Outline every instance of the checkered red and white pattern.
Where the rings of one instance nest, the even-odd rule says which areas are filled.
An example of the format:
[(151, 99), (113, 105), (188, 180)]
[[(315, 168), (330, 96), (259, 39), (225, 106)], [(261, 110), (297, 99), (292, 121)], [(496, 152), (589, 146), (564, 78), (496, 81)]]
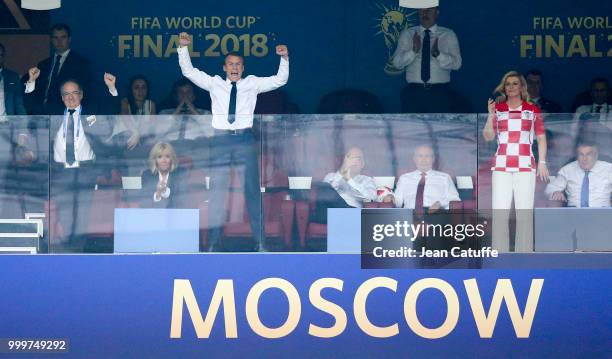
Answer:
[(536, 163), (532, 150), (534, 135), (541, 135), (545, 133), (544, 125), (539, 108), (535, 105), (523, 101), (521, 108), (516, 110), (509, 110), (507, 103), (501, 103), (496, 105), (496, 114), (493, 123), (493, 127), (497, 134), (498, 144), (498, 148), (493, 161), (492, 171), (517, 172), (526, 172), (535, 171), (536, 167)]

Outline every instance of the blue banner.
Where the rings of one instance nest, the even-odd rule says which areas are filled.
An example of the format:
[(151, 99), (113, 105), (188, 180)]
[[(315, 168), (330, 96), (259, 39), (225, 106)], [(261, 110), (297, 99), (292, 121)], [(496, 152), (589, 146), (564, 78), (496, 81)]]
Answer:
[[(278, 44), (288, 44), (291, 57), (291, 75), (286, 90), (304, 114), (315, 112), (322, 95), (346, 87), (369, 91), (380, 99), (386, 112), (399, 112), (399, 95), (406, 82), (402, 72), (388, 66), (400, 29), (418, 24), (418, 19), (414, 10), (399, 7), (397, 0), (321, 1), (295, 2), (277, 1), (199, 2), (182, 0), (148, 3), (110, 0), (88, 3), (86, 13), (80, 2), (65, 2), (60, 9), (52, 12), (52, 22), (68, 22), (73, 27), (73, 48), (87, 56), (97, 72), (110, 71), (119, 74), (121, 84), (136, 73), (143, 73), (152, 79), (154, 99), (162, 99), (169, 92), (173, 81), (181, 76), (174, 51), (179, 31), (186, 31), (194, 35), (193, 53), (195, 65), (212, 73), (222, 73), (222, 55), (235, 49), (245, 55), (246, 73), (263, 75), (276, 73), (278, 60), (273, 47)], [(455, 31), (460, 43), (463, 62), (462, 68), (452, 74), (452, 85), (469, 100), (475, 111), (486, 112), (486, 99), (504, 74), (511, 69), (523, 71), (536, 67), (544, 72), (546, 96), (562, 104), (565, 111), (569, 110), (575, 95), (587, 88), (590, 80), (597, 76), (610, 77), (612, 10), (612, 3), (592, 0), (582, 1), (578, 8), (574, 1), (515, 2), (510, 11), (503, 2), (462, 1), (442, 1), (438, 23)], [(107, 25), (92, 27), (92, 16), (105, 20)]]
[(68, 357), (107, 358), (113, 357), (182, 358), (194, 357), (303, 358), (373, 358), (440, 357), (467, 358), (496, 356), (506, 358), (546, 357), (567, 358), (603, 358), (612, 355), (609, 344), (612, 333), (612, 319), (610, 315), (611, 271), (604, 270), (360, 270), (360, 255), (302, 254), (266, 254), (258, 255), (209, 255), (13, 256), (2, 258), (0, 301), (3, 312), (0, 318), (0, 338), (8, 340), (58, 338), (69, 342)]

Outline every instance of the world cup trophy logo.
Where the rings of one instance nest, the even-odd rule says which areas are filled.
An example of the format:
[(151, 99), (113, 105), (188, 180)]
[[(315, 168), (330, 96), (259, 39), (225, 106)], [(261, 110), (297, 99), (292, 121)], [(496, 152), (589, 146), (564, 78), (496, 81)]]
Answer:
[(407, 9), (400, 7), (390, 8), (383, 4), (375, 4), (382, 11), (382, 16), (377, 21), (376, 28), (380, 29), (378, 30), (377, 35), (382, 34), (388, 51), (388, 59), (384, 69), (385, 73), (392, 75), (398, 75), (403, 73), (403, 69), (398, 69), (390, 62), (397, 45), (400, 35), (403, 30), (416, 25), (417, 13), (416, 11), (407, 12)]

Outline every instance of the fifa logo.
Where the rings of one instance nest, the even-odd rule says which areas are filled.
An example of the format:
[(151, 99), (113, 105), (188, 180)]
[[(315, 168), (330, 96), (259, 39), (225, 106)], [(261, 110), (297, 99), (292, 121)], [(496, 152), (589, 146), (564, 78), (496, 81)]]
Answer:
[(403, 73), (403, 69), (398, 69), (393, 66), (391, 62), (391, 58), (396, 48), (401, 32), (405, 29), (417, 25), (417, 12), (400, 7), (399, 6), (391, 8), (379, 3), (375, 5), (382, 13), (381, 17), (376, 19), (377, 23), (375, 27), (379, 30), (375, 35), (383, 35), (388, 54), (388, 59), (384, 69), (385, 73), (392, 75), (398, 75)]

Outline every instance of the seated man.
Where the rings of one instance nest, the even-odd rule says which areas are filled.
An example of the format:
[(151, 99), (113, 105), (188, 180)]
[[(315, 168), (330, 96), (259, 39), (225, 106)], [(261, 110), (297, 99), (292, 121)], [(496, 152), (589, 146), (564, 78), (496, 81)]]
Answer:
[(159, 130), (165, 131), (162, 134), (163, 138), (157, 140), (175, 141), (180, 140), (191, 140), (206, 136), (206, 130), (212, 131), (211, 122), (211, 118), (202, 115), (210, 114), (210, 111), (196, 107), (196, 96), (193, 85), (188, 79), (182, 79), (175, 82), (172, 95), (176, 106), (164, 109), (159, 112), (160, 115), (172, 115), (167, 124), (160, 124)]
[(598, 114), (599, 118), (603, 120), (607, 114), (612, 111), (612, 104), (607, 103), (610, 92), (610, 86), (608, 80), (605, 78), (596, 78), (591, 81), (590, 90), (589, 90), (591, 99), (590, 104), (580, 106), (576, 110), (576, 117), (581, 118), (581, 114), (587, 113)]
[(323, 181), (324, 183), (318, 186), (317, 197), (317, 202), (313, 222), (326, 223), (326, 218), (327, 208), (361, 208), (365, 200), (372, 201), (377, 200), (376, 185), (372, 178), (361, 174), (361, 172), (365, 166), (365, 162), (363, 158), (363, 153), (358, 147), (351, 147), (345, 155), (342, 165), (338, 171), (327, 174)]
[(598, 160), (598, 149), (596, 143), (583, 141), (577, 147), (577, 160), (570, 163), (561, 168), (554, 180), (547, 185), (545, 191), (549, 199), (554, 200), (567, 201), (569, 207), (610, 207), (610, 199), (612, 192), (612, 163)]
[(433, 148), (429, 145), (421, 145), (416, 148), (414, 152), (413, 160), (417, 168), (416, 170), (402, 175), (397, 182), (395, 191), (394, 200), (396, 207), (410, 208), (415, 210), (419, 213), (433, 213), (441, 209), (448, 209), (450, 201), (460, 201), (460, 198), (452, 178), (447, 174), (439, 171), (433, 170), (434, 156)]
[[(443, 172), (433, 170), (434, 158), (434, 149), (429, 145), (420, 145), (414, 151), (413, 160), (416, 166), (416, 170), (402, 175), (397, 182), (394, 197), (395, 207), (400, 207), (414, 209), (414, 221), (419, 223), (422, 219), (429, 224), (442, 225), (450, 222), (450, 218), (445, 213), (451, 201), (460, 201), (459, 194), (451, 177)], [(448, 249), (454, 244), (451, 240), (447, 240), (440, 234), (425, 238), (419, 237), (412, 246), (419, 251), (424, 247), (435, 250)]]

